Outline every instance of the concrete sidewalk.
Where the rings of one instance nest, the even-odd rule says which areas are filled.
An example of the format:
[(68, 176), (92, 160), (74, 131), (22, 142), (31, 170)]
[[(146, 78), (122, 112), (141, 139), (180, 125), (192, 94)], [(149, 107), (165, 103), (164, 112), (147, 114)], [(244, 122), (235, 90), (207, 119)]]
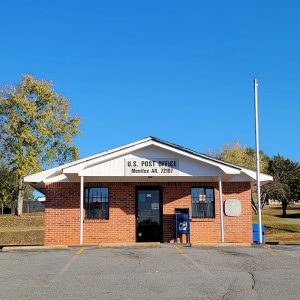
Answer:
[(285, 220), (296, 223), (300, 223), (300, 218), (282, 218)]
[(81, 247), (90, 248), (94, 247), (103, 248), (147, 248), (160, 247), (161, 244), (158, 242), (151, 242), (149, 243), (110, 243), (91, 245), (74, 245), (70, 246), (64, 245), (42, 246), (3, 246), (2, 249), (3, 252), (16, 251), (26, 251), (45, 250), (50, 250), (63, 249)]

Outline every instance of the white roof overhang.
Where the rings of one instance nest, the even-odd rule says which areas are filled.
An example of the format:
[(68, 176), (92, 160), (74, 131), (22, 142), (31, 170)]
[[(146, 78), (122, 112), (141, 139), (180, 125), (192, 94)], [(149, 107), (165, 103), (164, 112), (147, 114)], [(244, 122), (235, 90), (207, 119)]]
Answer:
[[(25, 177), (24, 180), (35, 188), (43, 188), (46, 182), (79, 181), (80, 176), (85, 176), (87, 181), (154, 181), (158, 182), (163, 181), (216, 181), (218, 176), (222, 176), (225, 181), (244, 181), (253, 182), (257, 179), (255, 171), (233, 165), (176, 145), (150, 137), (127, 145), (116, 148), (50, 169), (31, 175)], [(149, 176), (126, 176), (122, 167), (117, 173), (118, 166), (124, 166), (124, 158), (132, 157), (158, 158), (159, 153), (162, 153), (160, 157), (178, 157), (184, 162), (178, 176), (156, 176), (153, 178)], [(270, 176), (265, 174), (261, 174), (261, 180), (262, 184), (266, 183), (274, 179)], [(108, 163), (113, 165), (108, 168)], [(145, 149), (151, 149), (148, 153)], [(195, 170), (194, 166), (199, 167)]]
[(123, 146), (118, 147), (93, 155), (74, 161), (55, 167), (30, 175), (24, 177), (24, 181), (30, 183), (30, 182), (35, 183), (42, 182), (49, 177), (53, 177), (53, 176), (61, 174), (64, 168), (67, 168), (79, 164), (90, 161), (101, 156), (103, 156), (110, 153), (115, 152), (122, 149), (126, 147), (130, 147), (142, 142), (148, 139), (147, 137), (146, 139), (137, 141), (133, 143)]

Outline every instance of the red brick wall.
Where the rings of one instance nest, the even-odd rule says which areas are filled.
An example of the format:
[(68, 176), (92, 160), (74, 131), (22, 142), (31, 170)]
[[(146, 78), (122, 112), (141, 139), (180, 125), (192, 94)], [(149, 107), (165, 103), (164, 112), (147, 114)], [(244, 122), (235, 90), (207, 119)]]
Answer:
[[(136, 231), (135, 206), (135, 186), (157, 186), (157, 183), (150, 184), (140, 183), (85, 183), (85, 187), (92, 186), (98, 186), (109, 187), (109, 220), (84, 220), (84, 229), (83, 234), (84, 244), (92, 244), (122, 242), (135, 242)], [(79, 183), (53, 183), (46, 186), (45, 233), (45, 245), (61, 244), (74, 245), (79, 244), (79, 214), (80, 190)], [(217, 183), (162, 183), (163, 213), (163, 242), (170, 242), (174, 237), (174, 212), (175, 208), (191, 208), (191, 204), (190, 191), (192, 186), (213, 186), (215, 190), (215, 218), (211, 219), (191, 219), (191, 243), (216, 243), (220, 242), (220, 218), (218, 197), (219, 199), (218, 187)], [(224, 215), (224, 220), (225, 242), (245, 242), (250, 243), (252, 238), (252, 231), (250, 183), (223, 183), (223, 201), (232, 198), (240, 199), (242, 204), (242, 214), (238, 217), (228, 217)]]
[[(163, 217), (164, 235), (164, 241), (169, 241), (173, 239), (174, 218), (173, 216), (175, 208), (190, 208), (191, 212), (191, 187), (207, 186), (214, 187), (215, 195), (215, 218), (209, 219), (202, 219), (196, 218), (192, 219), (190, 224), (191, 228), (191, 243), (213, 243), (220, 242), (221, 238), (220, 229), (220, 219), (219, 198), (218, 183), (169, 183), (164, 186), (163, 193), (164, 213)], [(239, 217), (229, 217), (224, 215), (224, 232), (225, 242), (251, 243), (252, 239), (252, 219), (251, 196), (251, 190), (250, 183), (223, 183), (223, 208), (224, 206), (224, 202), (228, 199), (240, 199), (242, 207), (241, 214)]]
[(46, 196), (45, 209), (45, 239), (44, 241), (45, 245), (66, 245), (79, 244), (79, 205), (80, 193), (79, 184), (75, 183), (55, 183), (47, 185), (45, 192)]

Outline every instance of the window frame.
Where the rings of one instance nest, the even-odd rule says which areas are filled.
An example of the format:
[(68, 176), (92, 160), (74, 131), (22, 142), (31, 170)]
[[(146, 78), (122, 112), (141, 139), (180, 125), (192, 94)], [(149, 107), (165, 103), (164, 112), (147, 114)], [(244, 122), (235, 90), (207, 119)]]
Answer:
[[(191, 218), (194, 219), (198, 219), (196, 220), (203, 219), (214, 219), (216, 218), (215, 209), (215, 201), (216, 203), (215, 194), (215, 187), (213, 186), (191, 186), (190, 190), (191, 204)], [(211, 189), (213, 193), (213, 216), (193, 216), (193, 204), (192, 189), (204, 189), (204, 192), (206, 196), (206, 191), (207, 189)]]
[[(90, 186), (84, 188), (84, 208), (85, 212), (84, 217), (85, 220), (104, 221), (109, 220), (110, 201), (110, 190), (108, 186)], [(88, 190), (88, 200), (90, 197), (90, 189), (98, 189), (96, 188), (101, 189), (107, 189), (107, 200), (108, 198), (107, 205), (107, 218), (95, 218), (87, 217), (87, 210), (85, 204), (86, 206), (86, 190)], [(100, 203), (104, 203), (106, 202), (102, 202)], [(90, 203), (90, 202), (91, 201), (87, 202)]]

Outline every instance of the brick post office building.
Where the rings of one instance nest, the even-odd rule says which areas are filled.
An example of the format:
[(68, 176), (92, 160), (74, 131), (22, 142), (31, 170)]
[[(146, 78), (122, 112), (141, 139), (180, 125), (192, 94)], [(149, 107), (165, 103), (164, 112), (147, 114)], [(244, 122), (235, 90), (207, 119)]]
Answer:
[[(216, 243), (223, 242), (252, 243), (251, 185), (255, 184), (256, 175), (254, 171), (239, 167), (153, 137), (149, 137), (139, 141), (91, 156), (25, 177), (25, 182), (46, 195), (45, 208), (45, 245), (70, 245), (89, 244), (146, 242), (150, 241), (169, 242), (174, 241), (174, 216), (175, 208), (189, 208), (190, 216), (190, 239), (192, 243)], [(262, 184), (272, 180), (271, 176), (261, 174)]]

